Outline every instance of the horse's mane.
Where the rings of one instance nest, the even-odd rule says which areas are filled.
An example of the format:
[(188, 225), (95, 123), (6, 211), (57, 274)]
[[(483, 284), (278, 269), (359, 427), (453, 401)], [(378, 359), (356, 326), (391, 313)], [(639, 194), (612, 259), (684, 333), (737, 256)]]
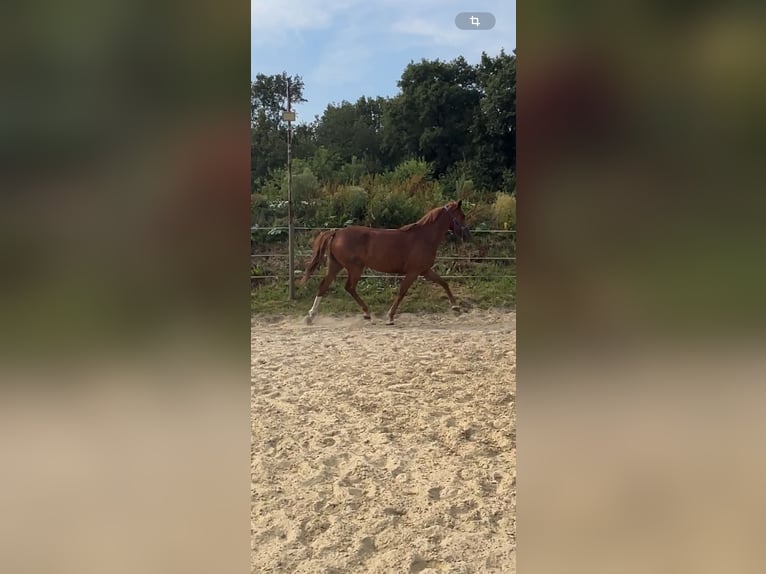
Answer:
[[(405, 225), (399, 228), (402, 231), (406, 231), (421, 227), (428, 224), (435, 222), (439, 215), (443, 207), (437, 207), (430, 210), (416, 222)], [(449, 209), (455, 206), (457, 202), (451, 201), (445, 206)]]

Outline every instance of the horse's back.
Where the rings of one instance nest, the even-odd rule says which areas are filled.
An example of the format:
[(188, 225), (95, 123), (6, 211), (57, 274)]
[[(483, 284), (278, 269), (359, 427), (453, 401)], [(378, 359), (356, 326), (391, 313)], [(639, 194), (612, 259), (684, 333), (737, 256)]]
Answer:
[(333, 247), (333, 254), (345, 267), (349, 264), (367, 267), (377, 271), (388, 273), (407, 273), (414, 267), (427, 269), (433, 262), (424, 261), (429, 258), (419, 251), (416, 235), (396, 229), (371, 228), (359, 226), (349, 226), (338, 231)]

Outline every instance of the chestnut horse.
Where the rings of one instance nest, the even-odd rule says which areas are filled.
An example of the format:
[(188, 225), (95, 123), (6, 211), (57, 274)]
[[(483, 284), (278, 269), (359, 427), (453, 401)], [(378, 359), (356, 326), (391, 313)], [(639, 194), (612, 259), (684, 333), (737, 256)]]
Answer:
[(447, 282), (432, 270), (438, 248), (449, 230), (465, 241), (470, 236), (461, 207), (462, 200), (429, 210), (420, 220), (397, 229), (380, 229), (356, 226), (321, 232), (314, 241), (313, 256), (300, 282), (304, 284), (327, 256), (328, 268), (327, 273), (321, 282), (314, 302), (305, 320), (310, 325), (318, 311), (320, 303), (339, 271), (345, 267), (348, 273), (345, 289), (361, 307), (365, 319), (370, 319), (370, 311), (356, 291), (356, 286), (365, 268), (385, 273), (404, 275), (401, 281), (398, 295), (389, 311), (387, 324), (391, 325), (400, 303), (416, 278), (421, 276), (441, 286), (445, 291), (453, 310), (460, 310)]

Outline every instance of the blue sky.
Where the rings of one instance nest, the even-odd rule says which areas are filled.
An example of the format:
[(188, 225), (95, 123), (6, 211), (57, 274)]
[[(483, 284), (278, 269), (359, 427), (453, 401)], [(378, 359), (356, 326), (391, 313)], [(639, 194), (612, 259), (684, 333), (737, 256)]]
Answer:
[[(304, 97), (309, 101), (296, 107), (299, 121), (312, 121), (315, 115), (320, 115), (329, 103), (337, 103), (343, 100), (354, 101), (361, 96), (390, 96), (398, 93), (397, 82), (407, 64), (423, 58), (449, 60), (461, 55), (474, 65), (483, 51), (495, 56), (503, 47), (509, 53), (516, 48), (516, 0), (485, 0), (474, 2), (447, 0), (251, 0), (251, 80), (257, 73), (274, 74), (285, 71), (289, 74), (302, 76), (305, 84)], [(487, 31), (465, 31), (457, 29), (453, 21), (458, 13), (472, 11), (493, 13), (496, 18), (495, 28)]]

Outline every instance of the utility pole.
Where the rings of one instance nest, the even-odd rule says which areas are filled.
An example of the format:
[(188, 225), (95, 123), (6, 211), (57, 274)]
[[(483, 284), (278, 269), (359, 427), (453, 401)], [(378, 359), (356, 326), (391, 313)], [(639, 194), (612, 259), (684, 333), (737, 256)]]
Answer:
[(283, 115), (283, 119), (287, 120), (288, 127), (287, 136), (287, 159), (288, 217), (288, 238), (289, 280), (288, 284), (289, 288), (289, 298), (291, 301), (295, 299), (295, 279), (294, 256), (294, 232), (293, 205), (291, 167), (291, 158), (292, 122), (295, 118), (295, 115), (291, 108), (290, 78), (286, 75), (287, 93), (287, 111)]

